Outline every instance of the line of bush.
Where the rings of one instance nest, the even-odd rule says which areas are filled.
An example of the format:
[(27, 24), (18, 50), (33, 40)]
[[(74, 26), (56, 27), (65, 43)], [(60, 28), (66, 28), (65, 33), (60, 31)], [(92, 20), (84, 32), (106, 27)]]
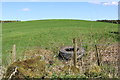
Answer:
[(0, 23), (6, 23), (15, 22), (19, 22), (21, 20), (8, 20), (4, 21), (0, 20)]
[(97, 20), (97, 22), (108, 22), (109, 23), (120, 24), (120, 20)]

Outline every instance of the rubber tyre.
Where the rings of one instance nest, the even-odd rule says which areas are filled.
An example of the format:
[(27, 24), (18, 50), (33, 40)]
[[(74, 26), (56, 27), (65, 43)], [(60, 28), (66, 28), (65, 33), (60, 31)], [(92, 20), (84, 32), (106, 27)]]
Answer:
[[(73, 47), (71, 46), (67, 46), (62, 48), (61, 48), (59, 52), (59, 56), (63, 59), (70, 60), (73, 56), (73, 51), (67, 51), (67, 49), (73, 49)], [(77, 56), (77, 59), (81, 59), (82, 57), (85, 53), (85, 52), (84, 48), (80, 47), (78, 47), (77, 54), (78, 58)]]

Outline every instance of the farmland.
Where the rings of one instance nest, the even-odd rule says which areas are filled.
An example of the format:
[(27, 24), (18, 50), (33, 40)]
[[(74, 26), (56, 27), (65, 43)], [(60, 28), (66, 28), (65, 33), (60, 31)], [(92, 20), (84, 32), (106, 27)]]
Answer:
[[(29, 21), (23, 22), (7, 23), (3, 24), (3, 57), (7, 57), (7, 51), (11, 50), (13, 44), (16, 44), (18, 49), (17, 48), (18, 53), (25, 49), (25, 48), (29, 47), (33, 47), (38, 46), (44, 48), (53, 49), (57, 47), (61, 47), (63, 45), (71, 45), (72, 43), (72, 39), (75, 37), (81, 38), (79, 37), (84, 36), (86, 38), (91, 35), (90, 34), (96, 35), (92, 38), (93, 42), (94, 40), (100, 38), (100, 34), (104, 34), (106, 35), (102, 37), (105, 37), (109, 39), (110, 35), (109, 31), (117, 31), (118, 29), (116, 24), (105, 23), (99, 22), (90, 21), (74, 20), (40, 20), (38, 21)], [(113, 39), (111, 41), (113, 42), (117, 40)], [(113, 37), (116, 34), (112, 34)], [(84, 42), (86, 42), (85, 40), (89, 40), (87, 39), (84, 40)], [(98, 35), (96, 34), (99, 33)]]
[(3, 65), (7, 65), (11, 63), (11, 54), (12, 46), (15, 44), (17, 47), (17, 59), (18, 59), (22, 60), (24, 56), (23, 56), (25, 51), (28, 50), (32, 50), (39, 47), (39, 48), (52, 51), (54, 55), (56, 55), (57, 57), (59, 49), (64, 46), (70, 45), (74, 44), (72, 42), (73, 37), (78, 39), (78, 44), (79, 46), (82, 42), (82, 46), (88, 51), (92, 48), (92, 45), (97, 44), (102, 44), (100, 45), (109, 44), (113, 44), (117, 42), (118, 40), (118, 35), (110, 32), (117, 32), (118, 28), (117, 24), (108, 23), (102, 22), (91, 21), (79, 20), (61, 19), (52, 19), (50, 20), (42, 20), (26, 21), (10, 23), (3, 23), (2, 26), (3, 30), (2, 28), (3, 40), (2, 38), (3, 46), (2, 44), (3, 52), (2, 50)]

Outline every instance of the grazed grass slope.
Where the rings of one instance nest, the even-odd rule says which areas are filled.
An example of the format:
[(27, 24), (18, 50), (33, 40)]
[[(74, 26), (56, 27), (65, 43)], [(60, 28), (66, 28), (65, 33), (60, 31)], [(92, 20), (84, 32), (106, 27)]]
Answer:
[[(72, 39), (75, 37), (79, 38), (83, 37), (85, 38), (82, 38), (83, 42), (87, 42), (88, 45), (90, 39), (92, 43), (93, 42), (102, 38), (103, 36), (107, 42), (107, 40), (110, 36), (111, 38), (111, 42), (115, 42), (117, 40), (113, 37), (115, 37), (115, 34), (108, 33), (111, 31), (117, 31), (117, 24), (108, 23), (100, 22), (91, 21), (77, 20), (68, 20), (60, 19), (62, 20), (56, 19), (58, 20), (44, 20), (28, 21), (20, 22), (8, 23), (4, 23), (2, 24), (3, 30), (3, 60), (4, 62), (6, 58), (8, 61), (8, 58), (7, 58), (10, 53), (11, 47), (12, 49), (13, 44), (16, 44), (17, 48), (17, 53), (18, 55), (22, 53), (27, 47), (32, 48), (30, 47), (38, 46), (40, 47), (49, 49), (55, 51), (53, 50), (57, 49), (62, 46), (67, 45), (72, 45)], [(3, 63), (7, 64), (6, 62)]]

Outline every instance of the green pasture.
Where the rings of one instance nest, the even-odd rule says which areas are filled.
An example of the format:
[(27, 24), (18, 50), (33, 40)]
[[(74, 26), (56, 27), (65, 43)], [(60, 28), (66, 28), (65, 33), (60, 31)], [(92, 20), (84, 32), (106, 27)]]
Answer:
[(117, 24), (116, 24), (101, 22), (92, 21), (78, 20), (57, 19), (57, 20), (52, 19), (50, 20), (41, 20), (27, 21), (8, 23), (3, 23), (2, 26), (2, 48), (3, 64), (8, 64), (10, 56), (9, 57), (13, 45), (16, 44), (17, 48), (17, 55), (22, 55), (26, 49), (31, 49), (35, 47), (38, 47), (46, 49), (51, 50), (54, 52), (56, 52), (60, 49), (58, 48), (69, 45), (72, 45), (72, 39), (74, 38), (78, 38), (78, 44), (81, 42), (79, 42), (80, 40), (83, 44), (88, 46), (95, 43), (100, 44), (105, 43), (103, 42), (113, 43), (117, 41), (117, 34), (110, 33), (118, 30), (118, 28)]

